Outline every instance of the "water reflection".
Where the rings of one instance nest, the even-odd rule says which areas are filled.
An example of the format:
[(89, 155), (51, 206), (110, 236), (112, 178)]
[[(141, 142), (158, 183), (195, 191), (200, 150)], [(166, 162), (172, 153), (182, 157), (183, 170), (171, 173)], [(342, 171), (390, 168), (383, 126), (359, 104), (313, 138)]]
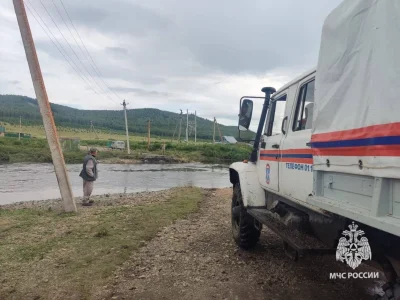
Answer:
[[(221, 188), (230, 186), (228, 171), (226, 166), (217, 165), (195, 164), (147, 165), (107, 165), (99, 164), (99, 177), (94, 186), (94, 194), (121, 193), (125, 194), (135, 192), (160, 190), (180, 186), (195, 186), (207, 188)], [(13, 164), (11, 165), (0, 165), (0, 204), (4, 204), (21, 201), (51, 199), (60, 197), (53, 166), (50, 164)], [(81, 169), (81, 165), (67, 165), (72, 188), (75, 196), (82, 196), (82, 180), (78, 175)]]

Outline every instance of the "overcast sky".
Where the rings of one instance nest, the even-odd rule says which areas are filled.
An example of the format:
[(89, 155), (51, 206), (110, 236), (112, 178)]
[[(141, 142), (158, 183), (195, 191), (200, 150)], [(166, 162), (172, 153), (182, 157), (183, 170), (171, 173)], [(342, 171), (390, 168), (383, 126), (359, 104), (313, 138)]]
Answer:
[[(82, 109), (120, 109), (121, 99), (127, 99), (130, 108), (140, 108), (149, 107), (178, 112), (180, 108), (191, 111), (197, 110), (198, 115), (210, 119), (215, 116), (219, 122), (228, 125), (237, 124), (238, 101), (242, 95), (262, 95), (260, 90), (264, 86), (280, 87), (294, 77), (316, 65), (322, 26), (325, 17), (342, 1), (338, 0), (257, 0), (253, 1), (225, 0), (149, 0), (145, 1), (125, 0), (24, 0), (36, 17), (40, 16), (65, 50), (75, 63), (71, 63), (91, 85), (85, 82), (66, 61), (29, 11), (28, 15), (50, 101), (56, 103)], [(28, 67), (13, 7), (12, 0), (2, 0), (0, 4), (0, 94), (17, 94), (35, 97)], [(76, 44), (79, 40), (64, 10), (63, 3), (73, 23), (103, 77), (102, 80), (93, 69), (91, 61)], [(75, 55), (60, 33), (62, 33), (81, 61)], [(46, 8), (56, 24), (46, 12)], [(75, 41), (68, 29), (74, 34)]]

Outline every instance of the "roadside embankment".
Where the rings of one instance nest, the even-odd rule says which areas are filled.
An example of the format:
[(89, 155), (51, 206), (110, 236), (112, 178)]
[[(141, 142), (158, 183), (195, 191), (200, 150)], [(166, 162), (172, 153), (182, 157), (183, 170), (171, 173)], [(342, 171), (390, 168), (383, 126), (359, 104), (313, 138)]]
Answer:
[(0, 299), (91, 299), (98, 289), (109, 284), (115, 270), (137, 250), (154, 237), (162, 229), (177, 220), (197, 211), (202, 200), (210, 192), (197, 188), (177, 188), (158, 192), (125, 195), (108, 195), (93, 197), (95, 204), (90, 207), (83, 207), (78, 203), (78, 213), (61, 213), (61, 200), (53, 200), (29, 202), (0, 206)]

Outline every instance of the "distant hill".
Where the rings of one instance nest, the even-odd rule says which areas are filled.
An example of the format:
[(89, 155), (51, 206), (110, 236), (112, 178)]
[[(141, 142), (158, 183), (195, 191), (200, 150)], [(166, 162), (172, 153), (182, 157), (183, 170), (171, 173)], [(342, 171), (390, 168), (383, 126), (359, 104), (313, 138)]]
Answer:
[[(123, 112), (122, 110), (81, 110), (57, 104), (51, 104), (56, 124), (59, 126), (75, 128), (89, 128), (91, 120), (96, 129), (119, 131), (125, 131), (125, 126)], [(175, 136), (178, 136), (178, 130), (179, 114), (152, 108), (139, 109), (127, 110), (129, 131), (134, 134), (138, 134), (142, 135), (147, 133), (147, 120), (151, 119), (151, 129), (152, 135), (159, 136), (168, 136), (172, 137), (175, 130)], [(0, 95), (0, 122), (5, 122), (13, 124), (19, 124), (19, 116), (23, 118), (24, 125), (42, 125), (42, 119), (39, 110), (37, 100), (26, 96), (8, 95)], [(213, 131), (213, 122), (197, 116), (197, 137), (200, 139), (212, 139)], [(226, 126), (219, 124), (222, 135), (234, 136), (238, 137), (238, 131), (236, 126)], [(185, 138), (186, 115), (183, 116), (181, 138)], [(251, 137), (255, 133), (248, 133)], [(216, 130), (216, 135), (218, 138), (218, 130)], [(192, 121), (194, 117), (190, 117)]]

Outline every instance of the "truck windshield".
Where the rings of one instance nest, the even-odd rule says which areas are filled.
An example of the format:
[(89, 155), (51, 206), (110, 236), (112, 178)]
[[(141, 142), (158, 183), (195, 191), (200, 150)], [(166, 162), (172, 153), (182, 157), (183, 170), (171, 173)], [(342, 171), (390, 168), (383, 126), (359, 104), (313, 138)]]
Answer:
[(280, 99), (276, 101), (275, 109), (275, 113), (274, 118), (272, 129), (272, 134), (270, 135), (277, 135), (281, 133), (281, 127), (285, 112), (286, 100), (286, 96), (284, 99)]
[(277, 135), (281, 133), (281, 128), (283, 119), (285, 114), (286, 100), (287, 95), (284, 95), (271, 102), (271, 110), (268, 114), (265, 130), (264, 134), (268, 136)]

